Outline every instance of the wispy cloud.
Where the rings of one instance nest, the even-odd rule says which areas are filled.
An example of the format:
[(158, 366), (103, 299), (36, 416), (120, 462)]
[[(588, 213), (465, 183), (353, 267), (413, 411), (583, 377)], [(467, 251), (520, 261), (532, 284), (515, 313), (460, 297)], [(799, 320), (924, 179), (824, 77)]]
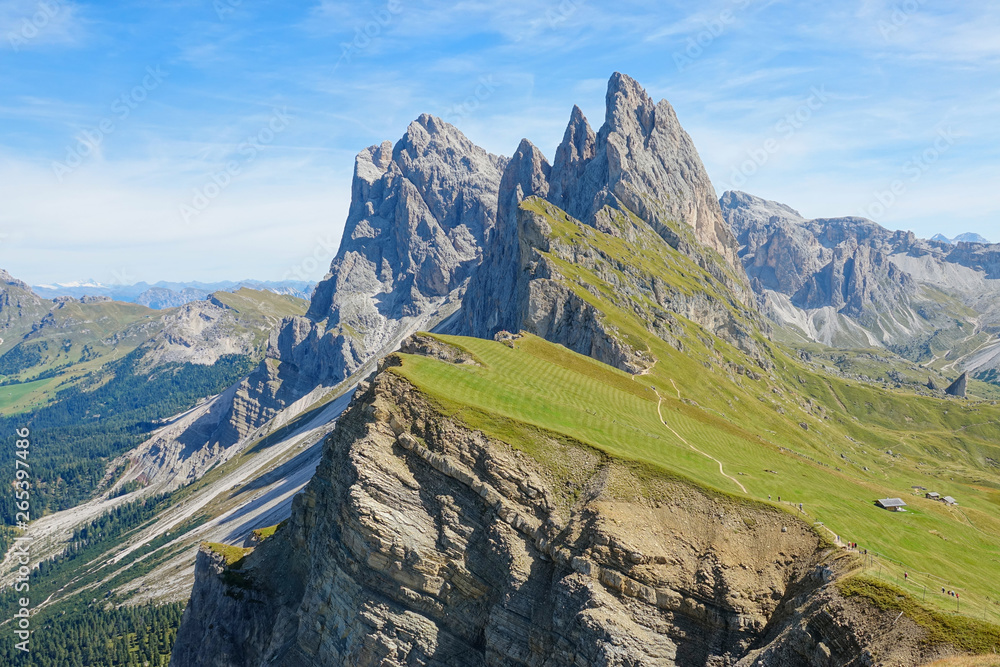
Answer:
[[(985, 2), (942, 5), (894, 0), (860, 0), (824, 5), (753, 0), (715, 0), (695, 6), (677, 1), (628, 0), (612, 5), (585, 0), (444, 3), (439, 0), (326, 0), (306, 5), (230, 1), (222, 17), (209, 2), (186, 0), (113, 6), (55, 1), (51, 18), (37, 13), (44, 0), (0, 1), (0, 40), (28, 24), (38, 31), (19, 51), (0, 43), (0, 198), (0, 232), (8, 268), (25, 272), (62, 271), (36, 280), (79, 278), (125, 265), (140, 278), (279, 277), (285, 266), (308, 251), (316, 235), (339, 230), (347, 207), (354, 153), (366, 146), (399, 136), (422, 111), (444, 116), (488, 151), (509, 154), (525, 136), (552, 158), (574, 104), (580, 104), (595, 127), (603, 121), (606, 80), (613, 70), (632, 74), (655, 96), (670, 99), (717, 185), (731, 182), (733, 171), (771, 139), (781, 139), (744, 187), (817, 216), (855, 213), (932, 139), (939, 124), (952, 124), (961, 138), (879, 221), (930, 236), (944, 224), (988, 234), (1000, 209), (990, 196), (1000, 151), (1000, 79), (995, 66), (1000, 55), (1000, 9)], [(249, 162), (188, 230), (177, 224), (177, 208), (239, 154), (239, 146), (261, 128), (276, 108), (287, 108), (295, 120)], [(160, 65), (170, 76), (60, 184), (50, 168), (82, 135), (110, 116), (112, 103), (141, 83), (145, 67)], [(790, 134), (775, 128), (806, 101), (816, 87), (829, 98)], [(674, 57), (693, 42), (700, 47), (690, 66), (678, 69)], [(47, 245), (59, 262), (36, 262)]]
[(0, 3), (0, 37), (3, 41), (3, 48), (16, 52), (29, 51), (51, 46), (78, 46), (82, 44), (86, 35), (86, 22), (78, 4), (67, 0), (6, 0)]

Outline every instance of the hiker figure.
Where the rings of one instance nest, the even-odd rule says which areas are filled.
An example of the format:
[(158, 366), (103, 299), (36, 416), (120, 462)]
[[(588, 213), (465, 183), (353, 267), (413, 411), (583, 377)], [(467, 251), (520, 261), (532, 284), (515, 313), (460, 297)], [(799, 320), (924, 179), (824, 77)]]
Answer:
[(781, 502), (780, 494), (777, 498), (777, 501), (780, 502)]
[(770, 493), (768, 496), (768, 500), (771, 501), (772, 499), (772, 497)]
[(906, 572), (904, 572), (904, 580), (908, 580), (908, 573)]

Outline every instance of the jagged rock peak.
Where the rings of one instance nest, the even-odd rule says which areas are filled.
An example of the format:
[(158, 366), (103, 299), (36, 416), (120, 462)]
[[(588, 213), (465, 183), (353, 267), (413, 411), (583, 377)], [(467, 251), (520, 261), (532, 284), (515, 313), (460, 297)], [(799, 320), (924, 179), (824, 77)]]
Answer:
[(739, 272), (734, 239), (723, 219), (713, 186), (690, 137), (682, 128), (672, 107), (665, 99), (656, 103), (636, 81), (621, 73), (614, 73), (608, 84), (605, 122), (595, 136), (580, 109), (575, 107), (553, 164), (549, 200), (583, 222), (593, 223), (603, 206), (625, 207), (656, 226), (674, 220), (693, 227), (697, 241), (721, 253)]
[(393, 158), (399, 162), (403, 151), (413, 158), (433, 153), (452, 158), (449, 162), (465, 158), (486, 161), (498, 170), (502, 170), (506, 162), (506, 158), (490, 154), (467, 138), (458, 128), (435, 116), (422, 113), (417, 119), (410, 123), (405, 134), (393, 149)]
[(518, 225), (520, 203), (530, 196), (546, 197), (550, 190), (549, 178), (552, 168), (541, 152), (528, 139), (523, 139), (507, 165), (500, 182), (497, 221), (485, 249), (482, 263), (471, 277), (462, 310), (461, 333), (489, 338), (497, 329), (519, 329), (522, 317), (520, 310), (528, 285), (519, 279), (521, 271), (521, 246)]
[(961, 398), (966, 398), (967, 394), (967, 389), (969, 378), (968, 372), (963, 372), (963, 374), (956, 379), (945, 391), (949, 395)]
[(340, 249), (326, 278), (317, 287), (307, 316), (315, 321), (328, 320), (334, 324), (357, 319), (365, 330), (383, 329), (386, 317), (392, 321), (421, 310), (424, 299), (446, 296), (466, 279), (470, 270), (481, 258), (482, 247), (495, 222), (500, 178), (508, 158), (492, 155), (472, 142), (459, 129), (435, 116), (424, 114), (408, 125), (405, 134), (394, 146), (387, 142), (366, 149), (357, 156), (350, 211)]
[(527, 139), (522, 139), (517, 149), (508, 163), (501, 180), (501, 191), (514, 185), (520, 184), (525, 190), (526, 196), (534, 195), (543, 196), (547, 194), (549, 185), (548, 180), (551, 170), (551, 166), (542, 152)]
[(632, 125), (637, 124), (640, 132), (645, 135), (651, 134), (656, 118), (656, 104), (644, 89), (632, 78), (616, 71), (610, 79), (606, 96), (606, 120), (602, 132), (618, 131), (632, 134), (637, 129)]
[(4, 269), (0, 269), (0, 283), (11, 286), (15, 286), (30, 292), (31, 288), (28, 284), (14, 277)]
[(803, 216), (796, 210), (782, 203), (761, 198), (751, 194), (739, 191), (725, 191), (719, 201), (723, 215), (741, 245), (745, 244), (743, 236), (747, 229), (763, 220), (787, 220), (793, 222), (804, 221)]
[(498, 225), (504, 224), (504, 220), (513, 212), (524, 198), (535, 195), (545, 198), (550, 190), (549, 178), (551, 171), (551, 166), (541, 151), (527, 139), (522, 139), (516, 151), (509, 161), (501, 177), (498, 201)]

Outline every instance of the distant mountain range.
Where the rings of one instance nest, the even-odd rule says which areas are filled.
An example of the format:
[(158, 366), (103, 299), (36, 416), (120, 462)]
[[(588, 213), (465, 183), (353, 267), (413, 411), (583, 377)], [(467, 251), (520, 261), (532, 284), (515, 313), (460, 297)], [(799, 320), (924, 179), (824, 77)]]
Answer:
[[(0, 370), (12, 379), (0, 393), (10, 431), (24, 423), (54, 445), (32, 451), (32, 476), (54, 513), (33, 520), (25, 533), (40, 576), (32, 578), (33, 624), (51, 637), (53, 664), (94, 662), (64, 658), (76, 630), (115, 609), (188, 600), (182, 619), (153, 626), (176, 667), (436, 665), (776, 665), (918, 664), (996, 642), (997, 567), (987, 557), (1000, 549), (995, 491), (1000, 479), (1000, 246), (932, 242), (855, 217), (807, 219), (785, 204), (730, 190), (719, 200), (693, 143), (667, 100), (655, 101), (635, 80), (616, 72), (608, 83), (604, 123), (595, 129), (576, 106), (551, 162), (526, 138), (509, 157), (488, 153), (440, 118), (421, 114), (397, 141), (371, 146), (358, 154), (341, 248), (307, 304), (269, 293), (243, 294), (198, 283), (146, 285), (130, 297), (154, 302), (214, 287), (212, 298), (161, 312), (111, 301), (95, 281), (39, 289), (81, 290), (47, 302), (0, 270)], [(924, 581), (961, 590), (963, 618), (923, 604)], [(143, 616), (122, 629), (122, 666), (150, 633)], [(22, 566), (12, 550), (0, 567), (0, 587), (15, 582)], [(866, 577), (844, 539), (871, 548)], [(885, 512), (873, 500), (906, 496), (907, 513)], [(961, 499), (960, 510), (922, 496), (931, 488)], [(0, 518), (16, 518), (13, 494), (0, 495)], [(0, 595), (0, 618), (12, 618), (20, 601)], [(0, 447), (0, 468), (14, 470), (14, 449)], [(97, 367), (69, 386), (63, 372)], [(14, 664), (13, 650), (0, 643), (0, 664)]]
[(182, 282), (159, 281), (153, 284), (142, 282), (127, 285), (123, 284), (105, 285), (94, 279), (65, 283), (33, 285), (32, 290), (42, 298), (73, 297), (106, 297), (113, 300), (139, 304), (155, 309), (170, 308), (205, 299), (211, 293), (222, 291), (233, 292), (242, 288), (262, 290), (309, 300), (316, 283), (295, 280), (271, 281), (244, 280), (240, 281), (224, 281), (208, 283), (196, 281)]
[(976, 233), (969, 232), (961, 234), (952, 238), (949, 238), (940, 233), (933, 236), (930, 240), (954, 245), (961, 242), (985, 244), (990, 244), (991, 242), (984, 237)]

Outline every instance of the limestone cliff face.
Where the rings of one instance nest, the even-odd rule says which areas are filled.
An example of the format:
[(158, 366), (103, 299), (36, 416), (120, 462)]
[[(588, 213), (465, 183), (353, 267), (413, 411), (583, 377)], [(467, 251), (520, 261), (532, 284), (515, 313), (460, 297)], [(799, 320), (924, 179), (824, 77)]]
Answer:
[(807, 220), (790, 207), (739, 192), (725, 192), (719, 203), (738, 240), (740, 257), (753, 288), (774, 320), (800, 330), (807, 337), (829, 345), (849, 347), (886, 345), (901, 349), (924, 349), (935, 335), (955, 336), (955, 319), (965, 319), (964, 308), (971, 307), (980, 313), (980, 325), (993, 327), (1000, 323), (1000, 309), (997, 298), (1000, 293), (1000, 246), (964, 243), (956, 245), (918, 239), (910, 232), (889, 231), (869, 220), (853, 217)]
[[(731, 310), (738, 310), (754, 320), (751, 291), (736, 253), (735, 241), (723, 219), (710, 182), (691, 141), (666, 100), (656, 104), (634, 80), (617, 72), (609, 81), (605, 124), (595, 133), (578, 107), (574, 109), (552, 166), (535, 146), (525, 139), (507, 165), (500, 186), (497, 225), (486, 246), (483, 263), (473, 275), (463, 304), (461, 323), (453, 332), (488, 338), (499, 332), (525, 330), (633, 373), (651, 363), (617, 338), (598, 312), (569, 288), (556, 266), (543, 255), (552, 252), (571, 262), (581, 261), (581, 248), (566, 248), (550, 239), (545, 217), (520, 205), (531, 197), (548, 201), (556, 217), (567, 215), (602, 232), (635, 240), (634, 224), (661, 237), (650, 242), (666, 244), (688, 257), (722, 284), (722, 291), (735, 297), (732, 305), (673, 290), (661, 280), (655, 290), (666, 312), (683, 316), (742, 347), (749, 346), (750, 331), (732, 321)], [(632, 284), (615, 286), (633, 298), (652, 291), (653, 275), (648, 275)], [(590, 249), (590, 263), (607, 263), (609, 271), (622, 268)], [(767, 364), (759, 349), (749, 350), (763, 364)], [(634, 221), (622, 226), (621, 219)]]
[(11, 329), (16, 330), (19, 334), (21, 329), (30, 328), (31, 323), (41, 318), (52, 305), (51, 301), (44, 300), (35, 294), (27, 283), (13, 277), (6, 271), (0, 268), (0, 331)]
[(215, 399), (203, 415), (184, 428), (160, 434), (143, 445), (131, 456), (135, 470), (147, 480), (163, 471), (175, 477), (174, 485), (199, 477), (211, 465), (232, 455), (245, 439), (283, 412), (291, 414), (389, 351), (414, 330), (428, 329), (458, 309), (471, 271), (482, 261), (482, 248), (495, 225), (500, 178), (507, 161), (474, 145), (456, 128), (433, 116), (422, 115), (409, 126), (404, 136), (394, 145), (388, 141), (360, 152), (356, 159), (351, 204), (341, 246), (325, 279), (316, 287), (307, 315), (287, 318), (270, 334), (264, 359), (248, 376)]
[[(527, 197), (519, 185), (509, 200), (520, 204), (498, 223), (496, 237), (487, 245), (486, 260), (471, 280), (462, 310), (463, 326), (457, 333), (489, 338), (501, 331), (527, 331), (633, 374), (649, 367), (653, 360), (630, 345), (601, 308), (579, 291), (581, 286), (593, 296), (612, 294), (610, 306), (644, 318), (646, 327), (682, 350), (677, 316), (687, 319), (744, 351), (763, 368), (770, 368), (771, 360), (759, 337), (769, 327), (764, 319), (729, 288), (739, 281), (716, 262), (716, 272), (706, 271), (711, 288), (691, 290), (684, 287), (678, 274), (667, 271), (667, 262), (677, 261), (678, 253), (695, 262), (709, 258), (685, 226), (659, 229), (632, 214), (604, 210), (602, 230), (577, 222), (553, 204), (535, 196)], [(559, 264), (585, 267), (594, 278), (589, 284), (567, 274)], [(516, 169), (522, 156), (539, 156), (535, 148), (525, 144), (508, 166)], [(629, 252), (653, 251), (656, 258), (642, 263)], [(564, 232), (553, 232), (552, 224), (572, 226), (571, 239)], [(665, 229), (675, 236), (670, 242), (662, 237)], [(651, 309), (638, 306), (651, 301), (656, 305)], [(688, 271), (696, 268), (687, 262)]]
[(519, 228), (520, 204), (529, 196), (545, 196), (549, 190), (548, 178), (551, 172), (551, 166), (539, 150), (526, 139), (521, 143), (505, 169), (499, 188), (497, 223), (485, 248), (483, 262), (471, 279), (462, 310), (462, 332), (490, 338), (500, 330), (517, 331), (523, 328), (523, 315), (521, 306), (527, 299), (527, 283), (523, 277), (522, 252)]
[[(268, 356), (281, 364), (261, 365), (238, 392), (231, 425), (234, 432), (258, 426), (318, 384), (336, 385), (375, 357), (392, 350), (402, 338), (457, 309), (470, 271), (481, 262), (483, 243), (495, 225), (500, 178), (507, 159), (486, 153), (452, 126), (433, 116), (423, 115), (408, 126), (405, 136), (393, 146), (389, 141), (361, 152), (356, 159), (351, 205), (341, 246), (327, 276), (316, 288), (306, 317), (289, 319), (272, 340)], [(247, 424), (245, 416), (257, 410), (259, 417)], [(260, 407), (240, 405), (255, 401)]]
[[(847, 605), (828, 584), (840, 565), (809, 528), (777, 510), (706, 493), (680, 483), (646, 476), (583, 447), (554, 442), (540, 461), (439, 414), (409, 383), (385, 371), (361, 391), (326, 443), (322, 463), (304, 493), (297, 499), (289, 523), (255, 549), (238, 571), (226, 571), (208, 554), (199, 555), (197, 580), (170, 663), (176, 667), (282, 665), (402, 666), (571, 665), (752, 665), (762, 655), (766, 664), (832, 666), (863, 657), (877, 644), (883, 658), (898, 649), (876, 636), (857, 635), (850, 624), (819, 623), (830, 604)], [(429, 348), (434, 341), (416, 341), (410, 351)], [(869, 609), (855, 609), (872, 621), (880, 617)]]
[(680, 221), (693, 228), (698, 241), (722, 254), (732, 265), (737, 265), (734, 239), (722, 217), (711, 182), (689, 135), (683, 130), (671, 105), (665, 100), (656, 103), (635, 80), (616, 72), (609, 82), (606, 100), (606, 120), (595, 135), (579, 108), (575, 107), (552, 168), (549, 200), (576, 218), (589, 223), (597, 223), (599, 214), (605, 206), (625, 207), (651, 223), (664, 223), (668, 220)]

